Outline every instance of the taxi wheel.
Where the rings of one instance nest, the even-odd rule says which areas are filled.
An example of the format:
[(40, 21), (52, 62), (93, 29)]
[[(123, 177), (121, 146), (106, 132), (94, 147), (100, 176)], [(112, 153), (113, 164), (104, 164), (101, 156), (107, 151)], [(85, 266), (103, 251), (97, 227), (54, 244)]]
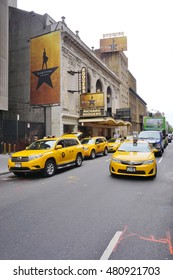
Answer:
[(108, 149), (106, 147), (103, 153), (103, 155), (106, 155), (104, 156), (108, 155)]
[(83, 164), (82, 163), (83, 159), (81, 154), (78, 154), (76, 158), (76, 166), (79, 167)]
[(158, 156), (161, 157), (163, 152), (162, 151), (162, 150), (158, 152)]
[(55, 162), (52, 160), (47, 160), (47, 161), (44, 168), (43, 175), (46, 177), (50, 177), (54, 175), (55, 173)]
[(94, 148), (93, 150), (92, 150), (90, 155), (91, 159), (95, 159), (96, 155)]

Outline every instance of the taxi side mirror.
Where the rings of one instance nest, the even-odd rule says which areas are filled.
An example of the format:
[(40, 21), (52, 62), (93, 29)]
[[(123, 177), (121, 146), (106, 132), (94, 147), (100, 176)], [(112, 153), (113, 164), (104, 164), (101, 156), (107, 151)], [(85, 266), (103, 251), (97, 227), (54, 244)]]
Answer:
[(58, 145), (54, 148), (57, 150), (62, 148), (62, 145)]

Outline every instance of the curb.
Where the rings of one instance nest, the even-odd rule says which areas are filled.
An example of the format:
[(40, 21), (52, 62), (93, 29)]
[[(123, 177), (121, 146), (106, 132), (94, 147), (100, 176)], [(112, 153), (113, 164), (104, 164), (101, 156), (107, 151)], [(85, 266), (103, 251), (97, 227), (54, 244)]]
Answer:
[(0, 172), (0, 175), (2, 175), (10, 173), (10, 171), (2, 171), (4, 172)]

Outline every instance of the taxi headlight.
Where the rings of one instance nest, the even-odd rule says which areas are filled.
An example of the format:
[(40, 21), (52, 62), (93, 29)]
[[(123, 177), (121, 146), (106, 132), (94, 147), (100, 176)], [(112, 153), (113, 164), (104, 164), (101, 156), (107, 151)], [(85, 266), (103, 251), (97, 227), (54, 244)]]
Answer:
[(38, 155), (34, 155), (27, 157), (30, 159), (28, 160), (38, 159), (42, 157), (43, 155), (44, 154), (39, 154)]
[(121, 161), (117, 158), (112, 158), (112, 161), (117, 163), (121, 163)]
[(154, 160), (147, 160), (143, 162), (143, 165), (147, 164), (151, 164), (154, 163)]

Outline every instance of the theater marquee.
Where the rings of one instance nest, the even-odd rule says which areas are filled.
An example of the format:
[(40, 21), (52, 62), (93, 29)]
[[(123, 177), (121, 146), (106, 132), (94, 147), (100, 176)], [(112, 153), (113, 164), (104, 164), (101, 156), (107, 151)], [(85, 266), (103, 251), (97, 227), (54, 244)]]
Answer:
[(56, 31), (40, 36), (31, 39), (30, 52), (30, 101), (31, 105), (60, 104), (60, 32)]
[(102, 93), (93, 93), (81, 94), (80, 97), (80, 116), (82, 117), (99, 116), (103, 116), (104, 114), (104, 93), (100, 92)]

